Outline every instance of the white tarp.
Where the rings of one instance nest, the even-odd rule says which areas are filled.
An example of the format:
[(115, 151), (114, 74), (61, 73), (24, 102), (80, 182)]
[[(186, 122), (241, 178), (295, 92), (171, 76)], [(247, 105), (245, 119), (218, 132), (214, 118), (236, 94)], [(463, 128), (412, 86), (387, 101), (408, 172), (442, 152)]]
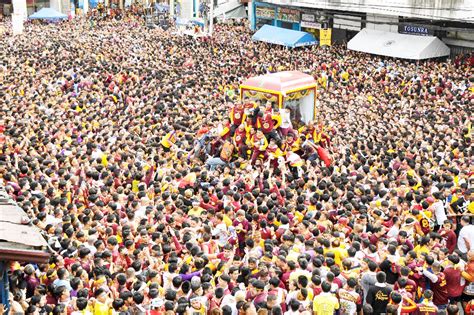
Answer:
[(430, 36), (424, 36), (410, 35), (374, 30), (366, 28), (362, 30), (353, 38), (348, 43), (348, 49), (372, 54), (398, 58), (417, 60), (449, 56), (451, 50), (441, 40), (436, 37)]

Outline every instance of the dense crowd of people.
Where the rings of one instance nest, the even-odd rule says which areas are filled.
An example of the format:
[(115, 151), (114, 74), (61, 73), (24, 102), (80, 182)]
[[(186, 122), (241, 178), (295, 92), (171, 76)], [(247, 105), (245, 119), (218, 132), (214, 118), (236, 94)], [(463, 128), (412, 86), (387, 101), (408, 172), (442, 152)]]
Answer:
[[(342, 46), (289, 49), (252, 41), (247, 25), (216, 24), (213, 37), (197, 39), (158, 29), (146, 29), (138, 17), (126, 13), (117, 20), (75, 20), (58, 24), (28, 25), (24, 35), (0, 37), (0, 182), (49, 241), (50, 264), (12, 263), (10, 267), (10, 314), (314, 314), (318, 315), (391, 314), (458, 314), (460, 310), (474, 311), (474, 229), (470, 217), (474, 213), (472, 124), (473, 92), (472, 57), (414, 62), (380, 57), (349, 51)], [(292, 121), (271, 102), (263, 100), (239, 101), (238, 86), (247, 77), (285, 70), (299, 70), (313, 75), (318, 82), (316, 121), (304, 126)], [(331, 157), (324, 162), (317, 150), (321, 146)]]

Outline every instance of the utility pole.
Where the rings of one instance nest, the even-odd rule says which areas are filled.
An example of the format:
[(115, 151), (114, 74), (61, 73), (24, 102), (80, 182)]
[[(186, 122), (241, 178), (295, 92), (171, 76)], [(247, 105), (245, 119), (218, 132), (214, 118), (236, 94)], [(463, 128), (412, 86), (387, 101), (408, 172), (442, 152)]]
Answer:
[(86, 17), (89, 10), (89, 0), (84, 0), (83, 5), (83, 13)]
[(248, 9), (248, 17), (250, 28), (253, 32), (256, 28), (255, 24), (254, 9), (254, 1), (252, 0), (250, 0), (247, 7)]
[(170, 2), (169, 11), (170, 9), (170, 17), (172, 20), (174, 16), (175, 6), (174, 0), (169, 0)]
[(211, 37), (213, 32), (214, 16), (214, 0), (209, 0), (210, 2), (210, 10), (209, 15), (210, 21), (209, 30), (209, 34)]

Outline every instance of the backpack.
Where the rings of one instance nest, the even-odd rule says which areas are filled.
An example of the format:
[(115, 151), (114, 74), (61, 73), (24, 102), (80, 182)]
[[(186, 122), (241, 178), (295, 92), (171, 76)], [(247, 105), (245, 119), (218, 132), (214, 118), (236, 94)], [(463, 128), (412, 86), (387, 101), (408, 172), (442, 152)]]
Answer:
[(222, 148), (220, 155), (220, 157), (223, 161), (228, 162), (231, 158), (233, 153), (234, 147), (230, 142), (225, 142)]

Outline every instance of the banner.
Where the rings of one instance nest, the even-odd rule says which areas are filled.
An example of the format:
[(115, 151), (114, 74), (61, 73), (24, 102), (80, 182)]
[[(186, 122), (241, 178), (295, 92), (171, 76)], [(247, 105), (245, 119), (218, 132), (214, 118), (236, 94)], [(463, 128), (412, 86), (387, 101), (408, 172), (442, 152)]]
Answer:
[(169, 29), (170, 25), (169, 26), (169, 21), (167, 15), (167, 13), (163, 12), (160, 12), (156, 13), (156, 21), (155, 23), (159, 25), (162, 29), (167, 30)]
[(433, 36), (434, 34), (434, 30), (424, 26), (413, 25), (407, 24), (399, 24), (398, 28), (398, 32), (404, 34), (409, 34), (423, 36)]
[(300, 21), (300, 11), (295, 9), (283, 8), (279, 7), (278, 9), (277, 18), (278, 20), (286, 22), (299, 23)]
[(320, 32), (320, 46), (331, 46), (332, 33), (332, 29), (321, 29)]
[(320, 29), (322, 24), (317, 22), (317, 18), (315, 14), (309, 14), (305, 13), (301, 15), (301, 26), (307, 28)]
[(274, 8), (266, 7), (256, 7), (256, 17), (259, 18), (270, 19), (274, 19), (275, 17), (275, 12)]

